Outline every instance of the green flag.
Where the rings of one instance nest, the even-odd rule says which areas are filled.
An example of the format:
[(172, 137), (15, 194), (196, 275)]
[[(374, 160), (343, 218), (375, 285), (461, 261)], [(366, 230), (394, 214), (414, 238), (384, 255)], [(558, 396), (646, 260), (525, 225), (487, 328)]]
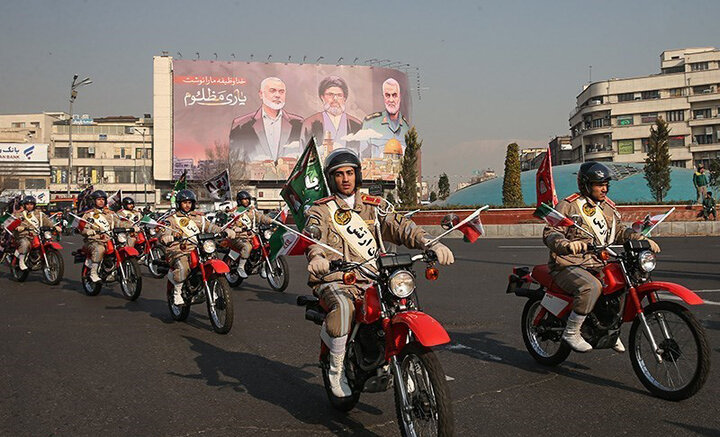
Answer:
[(299, 230), (303, 229), (306, 221), (305, 212), (316, 200), (321, 199), (328, 196), (328, 189), (314, 139), (313, 137), (306, 147), (285, 184), (282, 189), (280, 194), (287, 204), (292, 215)]
[(187, 189), (187, 170), (184, 170), (183, 173), (174, 186), (174, 191), (177, 192), (184, 189)]

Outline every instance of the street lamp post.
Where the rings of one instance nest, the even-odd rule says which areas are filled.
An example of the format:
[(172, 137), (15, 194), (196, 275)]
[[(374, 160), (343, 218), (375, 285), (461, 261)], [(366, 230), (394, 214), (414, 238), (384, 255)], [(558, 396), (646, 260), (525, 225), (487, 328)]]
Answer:
[(73, 76), (73, 80), (71, 84), (71, 90), (69, 104), (69, 111), (68, 136), (69, 146), (68, 151), (69, 157), (67, 173), (67, 196), (71, 197), (71, 185), (72, 163), (73, 156), (72, 137), (72, 119), (73, 115), (72, 106), (74, 101), (77, 96), (77, 88), (93, 83), (88, 77), (79, 82), (77, 82), (78, 75), (77, 74)]
[[(134, 131), (142, 135), (142, 173), (143, 177), (144, 197), (144, 202), (146, 209), (148, 205), (147, 198), (147, 186), (146, 163), (146, 156), (145, 141), (145, 137), (146, 133), (144, 128), (141, 130), (134, 128)], [(135, 178), (137, 178), (137, 172), (136, 170)]]

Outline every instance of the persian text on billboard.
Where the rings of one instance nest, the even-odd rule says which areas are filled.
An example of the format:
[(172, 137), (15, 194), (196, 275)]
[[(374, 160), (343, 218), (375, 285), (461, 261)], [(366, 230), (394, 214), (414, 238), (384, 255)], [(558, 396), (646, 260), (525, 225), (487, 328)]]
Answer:
[(321, 159), (336, 148), (347, 147), (359, 154), (363, 162), (363, 175), (366, 180), (394, 180), (405, 148), (405, 135), (411, 126), (411, 104), (406, 75), (398, 70), (360, 66), (342, 66), (307, 64), (260, 63), (175, 60), (173, 64), (174, 177), (178, 177), (186, 169), (191, 179), (204, 179), (206, 173), (216, 170), (209, 158), (214, 158), (222, 148), (228, 149), (229, 161), (242, 161), (243, 178), (251, 180), (286, 180), (311, 136), (316, 138)]

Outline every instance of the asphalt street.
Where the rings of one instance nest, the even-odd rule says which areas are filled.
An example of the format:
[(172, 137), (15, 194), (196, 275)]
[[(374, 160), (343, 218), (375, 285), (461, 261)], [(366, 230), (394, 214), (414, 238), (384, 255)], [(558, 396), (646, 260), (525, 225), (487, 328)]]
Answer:
[[(235, 315), (233, 330), (226, 336), (213, 334), (204, 304), (195, 306), (187, 322), (172, 322), (165, 298), (165, 281), (145, 276), (142, 294), (135, 303), (124, 300), (117, 285), (92, 298), (84, 294), (80, 286), (78, 265), (73, 265), (70, 253), (82, 244), (78, 236), (62, 240), (66, 265), (65, 278), (58, 286), (45, 286), (34, 272), (24, 285), (12, 281), (6, 265), (0, 267), (0, 429), (1, 436), (120, 436), (347, 435), (398, 436), (392, 393), (364, 394), (356, 409), (347, 414), (335, 412), (327, 403), (317, 362), (319, 346), (318, 326), (304, 320), (303, 310), (295, 306), (296, 295), (308, 293), (304, 257), (290, 257), (291, 283), (286, 293), (273, 292), (264, 280), (255, 276), (233, 292)], [(571, 355), (565, 363), (551, 370), (537, 365), (524, 348), (520, 331), (520, 317), (525, 300), (505, 293), (507, 277), (514, 265), (530, 265), (547, 262), (547, 251), (539, 240), (482, 239), (473, 245), (450, 239), (448, 245), (456, 252), (456, 265), (441, 269), (439, 281), (417, 281), (423, 309), (440, 321), (450, 334), (452, 342), (436, 351), (448, 377), (454, 405), (457, 435), (603, 435), (720, 435), (720, 270), (720, 238), (658, 238), (662, 247), (655, 279), (676, 282), (700, 292), (707, 305), (691, 308), (706, 329), (712, 350), (713, 367), (705, 387), (693, 398), (676, 404), (652, 397), (635, 377), (628, 356), (607, 350)], [(627, 340), (628, 324), (623, 329), (623, 339)]]

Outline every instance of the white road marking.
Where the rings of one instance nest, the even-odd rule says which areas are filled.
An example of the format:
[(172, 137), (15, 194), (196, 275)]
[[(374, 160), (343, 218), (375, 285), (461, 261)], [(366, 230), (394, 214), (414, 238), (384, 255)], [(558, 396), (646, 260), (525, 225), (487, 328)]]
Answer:
[(448, 375), (445, 375), (446, 382), (447, 381), (453, 381), (456, 379)]
[(543, 245), (501, 245), (497, 247), (500, 249), (531, 249), (542, 248), (547, 249), (547, 247)]
[(446, 346), (450, 350), (471, 350), (475, 353), (483, 356), (495, 361), (502, 361), (502, 358), (484, 351), (478, 350), (459, 343)]
[[(664, 298), (675, 301), (683, 302), (682, 298), (679, 297), (671, 294), (661, 293), (663, 297)], [(720, 306), (720, 302), (711, 301), (709, 300), (703, 300), (704, 304), (716, 306)]]
[(704, 289), (702, 290), (692, 290), (693, 292), (698, 293), (705, 293), (720, 292), (720, 289)]

